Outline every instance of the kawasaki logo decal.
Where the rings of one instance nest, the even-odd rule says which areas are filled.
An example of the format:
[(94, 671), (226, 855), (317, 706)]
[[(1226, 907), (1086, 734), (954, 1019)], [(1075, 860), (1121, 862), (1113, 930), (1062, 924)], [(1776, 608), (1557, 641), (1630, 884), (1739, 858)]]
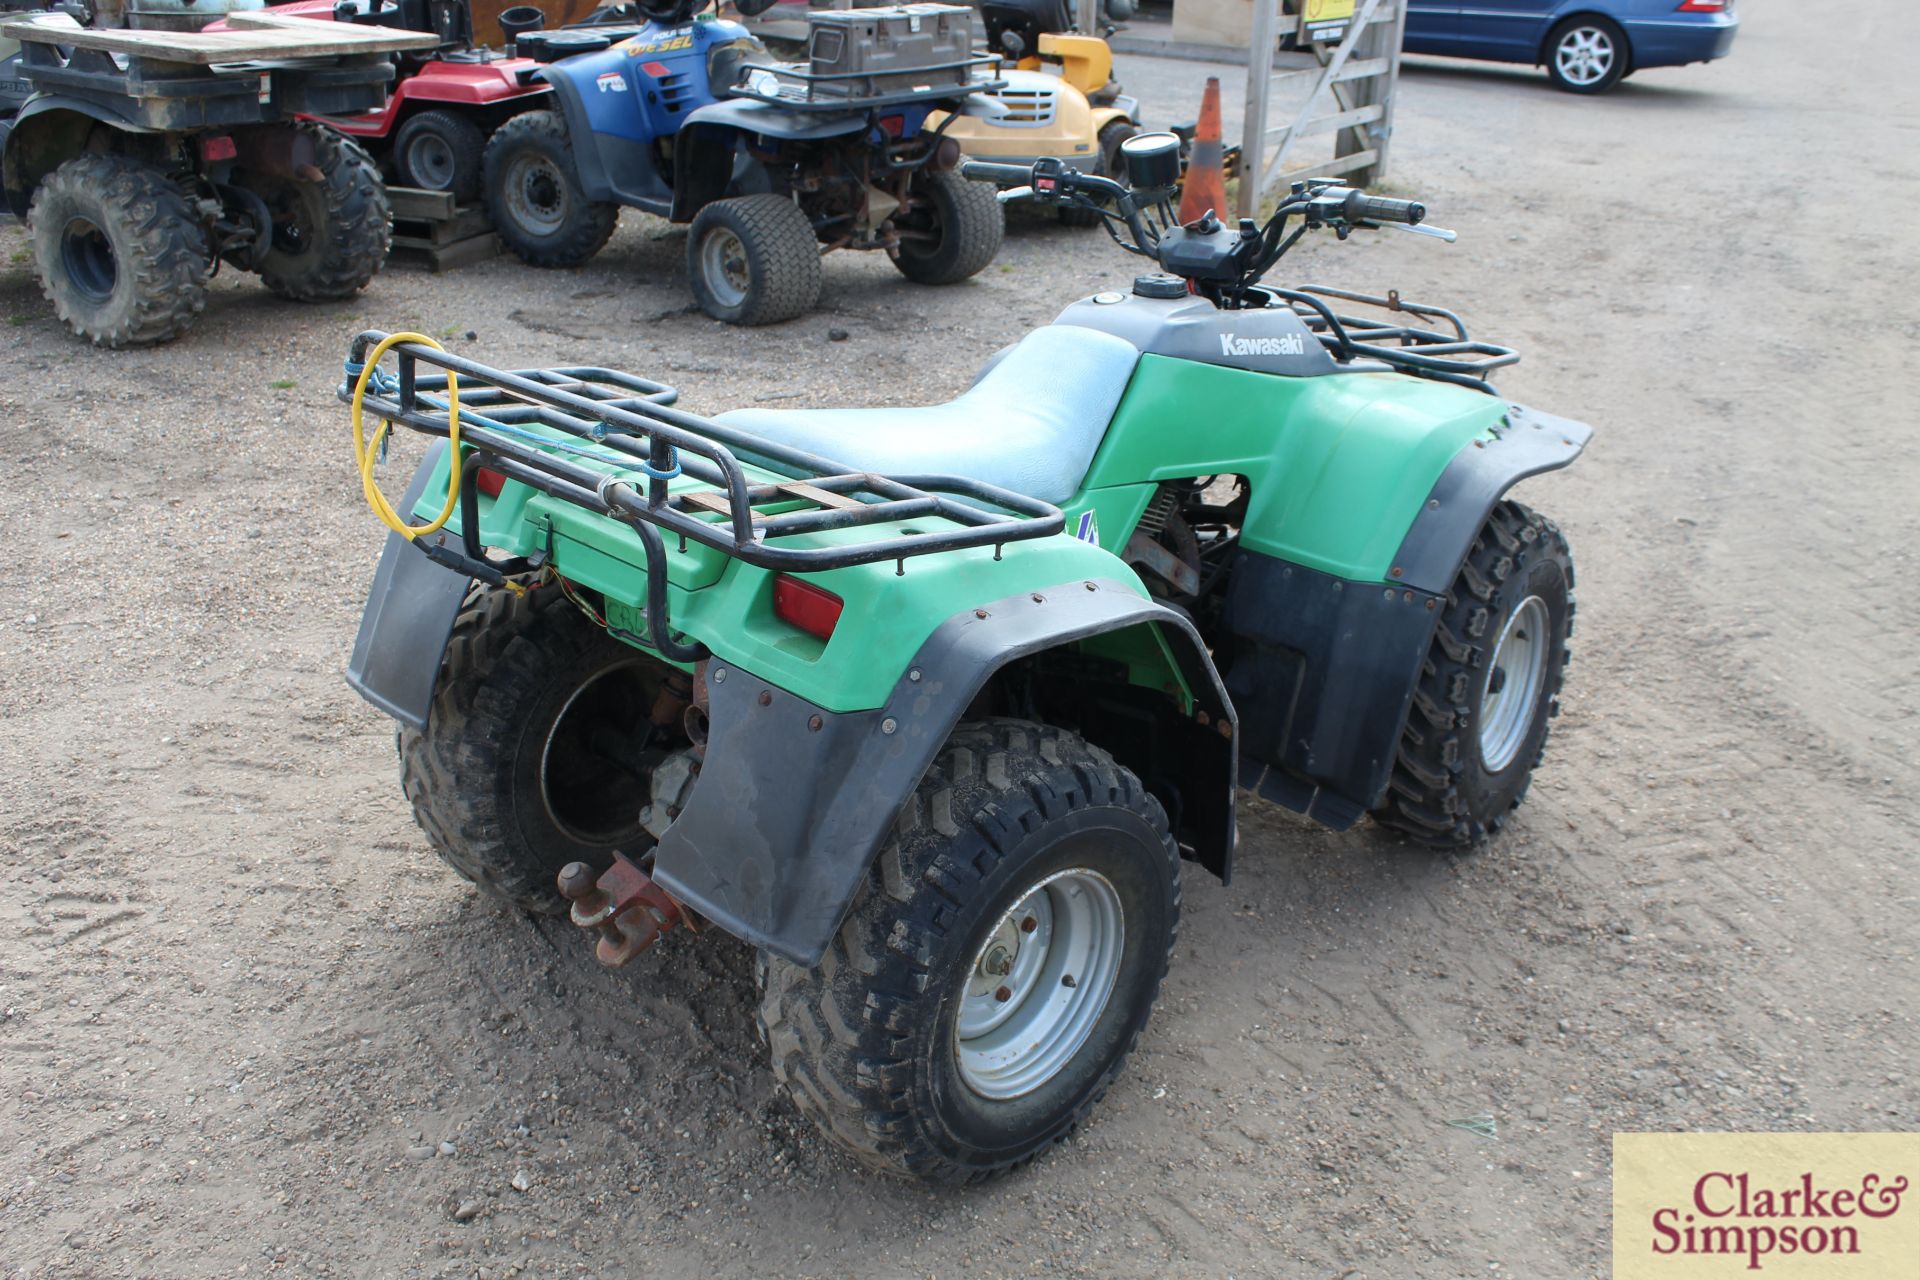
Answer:
[(1219, 334), (1223, 356), (1274, 356), (1303, 355), (1305, 350), (1303, 338), (1297, 334), (1272, 337), (1241, 338), (1230, 332)]

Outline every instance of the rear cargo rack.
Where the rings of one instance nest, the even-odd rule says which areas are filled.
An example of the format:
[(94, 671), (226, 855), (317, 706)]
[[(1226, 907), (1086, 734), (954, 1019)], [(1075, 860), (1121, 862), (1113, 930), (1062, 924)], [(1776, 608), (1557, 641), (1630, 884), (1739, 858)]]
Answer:
[[(1445, 308), (1402, 300), (1396, 290), (1380, 296), (1309, 284), (1295, 291), (1265, 286), (1267, 292), (1286, 301), (1338, 360), (1374, 359), (1416, 375), (1454, 383), (1494, 395), (1489, 379), (1496, 369), (1517, 363), (1520, 357), (1515, 349), (1471, 338), (1457, 314)], [(1387, 312), (1443, 321), (1451, 330), (1451, 334), (1380, 316), (1337, 314), (1323, 301), (1328, 298), (1361, 303)]]
[[(666, 568), (662, 531), (714, 548), (763, 569), (807, 573), (893, 560), (902, 575), (910, 558), (991, 545), (1050, 536), (1065, 528), (1062, 512), (1050, 504), (961, 476), (888, 476), (856, 470), (672, 406), (678, 394), (668, 385), (611, 370), (587, 367), (503, 371), (407, 341), (395, 346), (396, 375), (370, 380), (364, 411), (430, 436), (448, 436), (447, 372), (458, 376), (462, 459), (460, 551), (423, 537), (412, 544), (446, 566), (496, 585), (532, 564), (493, 561), (478, 540), (478, 471), (485, 468), (628, 526), (641, 538), (647, 561), (649, 642), (667, 656), (690, 662), (697, 649), (672, 640), (666, 617)], [(368, 330), (353, 338), (341, 398), (348, 401), (368, 352), (388, 335)], [(795, 536), (874, 527), (872, 537), (814, 546), (775, 545)], [(883, 532), (877, 527), (917, 519), (940, 519), (949, 527)], [(711, 487), (670, 489), (670, 481), (682, 475)], [(773, 478), (749, 477), (742, 460)], [(444, 371), (423, 374), (422, 364)]]

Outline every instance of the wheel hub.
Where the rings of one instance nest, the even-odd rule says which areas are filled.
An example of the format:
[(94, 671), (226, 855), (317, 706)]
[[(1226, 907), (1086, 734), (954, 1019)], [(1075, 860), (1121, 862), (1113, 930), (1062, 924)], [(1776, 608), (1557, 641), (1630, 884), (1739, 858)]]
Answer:
[(736, 234), (726, 227), (716, 226), (709, 231), (700, 246), (700, 258), (702, 274), (709, 290), (720, 304), (727, 307), (738, 307), (745, 299), (751, 284), (751, 271), (745, 246)]
[(435, 134), (424, 133), (413, 141), (408, 151), (408, 168), (416, 179), (429, 189), (442, 190), (451, 186), (455, 164), (452, 150), (446, 140)]
[(565, 220), (568, 196), (560, 175), (550, 164), (537, 157), (525, 157), (516, 163), (506, 183), (509, 203), (516, 218), (524, 225), (540, 234), (550, 234), (558, 229)]
[(1606, 33), (1597, 28), (1587, 27), (1569, 32), (1562, 40), (1556, 52), (1556, 62), (1563, 77), (1572, 83), (1583, 85), (1592, 84), (1604, 78), (1613, 64), (1615, 54), (1612, 42)]
[(1531, 729), (1539, 701), (1543, 693), (1551, 643), (1551, 621), (1544, 601), (1538, 596), (1528, 596), (1512, 611), (1494, 645), (1481, 700), (1479, 738), (1482, 763), (1489, 773), (1499, 773), (1515, 761)]
[(962, 1081), (975, 1093), (994, 1100), (1014, 1099), (1042, 1086), (1067, 1067), (1091, 1034), (1114, 988), (1124, 947), (1124, 921), (1118, 893), (1102, 874), (1080, 867), (1051, 874), (1027, 891), (1003, 914), (975, 954), (955, 1017), (955, 1049)]
[(117, 280), (117, 263), (111, 243), (102, 229), (88, 219), (76, 217), (69, 221), (62, 234), (60, 251), (62, 266), (75, 291), (94, 303), (105, 303), (111, 299)]

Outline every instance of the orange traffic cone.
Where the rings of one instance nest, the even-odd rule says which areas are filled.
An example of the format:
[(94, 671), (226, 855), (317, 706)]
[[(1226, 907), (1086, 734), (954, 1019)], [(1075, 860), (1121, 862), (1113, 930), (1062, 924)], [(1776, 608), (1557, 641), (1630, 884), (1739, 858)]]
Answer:
[(1227, 210), (1224, 173), (1224, 157), (1219, 78), (1208, 77), (1183, 184), (1178, 220), (1183, 224), (1191, 223), (1210, 211), (1223, 218)]

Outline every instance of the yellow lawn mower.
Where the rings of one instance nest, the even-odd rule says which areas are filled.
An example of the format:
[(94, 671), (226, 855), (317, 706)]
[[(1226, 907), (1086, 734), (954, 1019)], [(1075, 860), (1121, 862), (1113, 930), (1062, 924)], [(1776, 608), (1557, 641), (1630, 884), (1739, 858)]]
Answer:
[[(968, 157), (1025, 166), (1042, 157), (1057, 157), (1084, 173), (1115, 175), (1119, 144), (1139, 131), (1139, 104), (1112, 80), (1112, 54), (1104, 38), (1076, 33), (1065, 0), (982, 0), (978, 7), (990, 51), (1007, 56), (1015, 65), (1003, 73), (1004, 87), (972, 95), (961, 116), (945, 126), (945, 137), (955, 140)], [(1099, 214), (1062, 203), (1057, 216), (1067, 225), (1099, 225)], [(945, 117), (937, 112), (927, 122), (928, 129), (940, 128)]]

